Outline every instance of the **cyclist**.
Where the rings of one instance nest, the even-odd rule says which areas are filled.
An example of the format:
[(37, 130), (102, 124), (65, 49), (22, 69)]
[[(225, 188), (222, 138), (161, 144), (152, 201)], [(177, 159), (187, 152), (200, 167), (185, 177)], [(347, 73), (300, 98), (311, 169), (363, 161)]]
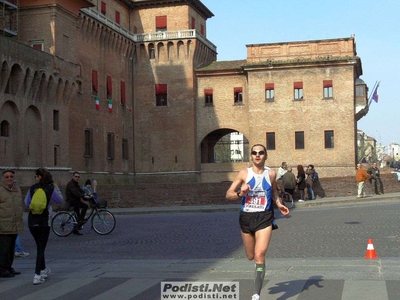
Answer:
[(82, 202), (82, 199), (86, 200), (90, 200), (91, 197), (85, 194), (79, 185), (80, 173), (75, 171), (71, 180), (67, 183), (66, 188), (66, 200), (70, 207), (74, 207), (74, 210), (78, 218), (78, 223), (73, 230), (73, 234), (78, 235), (83, 235), (79, 231), (81, 227), (85, 222), (85, 217), (88, 206), (86, 203)]

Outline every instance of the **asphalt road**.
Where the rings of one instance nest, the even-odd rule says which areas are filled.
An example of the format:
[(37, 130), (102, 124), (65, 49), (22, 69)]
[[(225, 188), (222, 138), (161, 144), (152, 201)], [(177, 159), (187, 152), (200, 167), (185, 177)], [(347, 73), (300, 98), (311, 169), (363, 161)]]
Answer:
[[(178, 213), (131, 215), (116, 215), (117, 221), (116, 229), (109, 235), (103, 236), (96, 234), (87, 224), (82, 231), (84, 235), (61, 238), (51, 233), (46, 253), (48, 259), (60, 258), (83, 259), (177, 259), (200, 258), (245, 258), (238, 225), (238, 212), (222, 212), (202, 213)], [(368, 239), (372, 237), (378, 257), (399, 257), (398, 245), (400, 240), (400, 201), (393, 200), (387, 201), (375, 202), (297, 208), (293, 209), (289, 217), (282, 217), (276, 212), (279, 229), (274, 231), (267, 257), (272, 258), (359, 258), (365, 255)], [(34, 241), (27, 229), (21, 238), (26, 252), (35, 252)]]
[[(239, 299), (250, 299), (253, 292), (254, 263), (248, 261), (245, 257), (238, 226), (238, 211), (216, 212), (168, 213), (121, 215), (121, 211), (116, 215), (117, 223), (115, 231), (106, 236), (97, 235), (87, 224), (83, 230), (84, 235), (61, 238), (51, 233), (46, 253), (46, 263), (53, 271), (44, 284), (37, 286), (32, 285), (33, 272), (35, 264), (35, 246), (28, 230), (21, 236), (26, 251), (31, 252), (30, 257), (14, 259), (14, 267), (23, 274), (9, 279), (0, 279), (0, 300), (35, 300), (39, 299), (58, 300), (78, 299), (103, 300), (113, 299), (124, 300), (160, 300), (160, 284), (165, 281), (228, 282), (239, 282), (240, 290)], [(400, 263), (398, 247), (399, 237), (398, 233), (400, 200), (393, 196), (390, 200), (377, 198), (367, 202), (345, 199), (335, 204), (320, 205), (317, 201), (296, 206), (289, 217), (281, 217), (276, 213), (279, 229), (274, 231), (266, 262), (267, 267), (261, 299), (326, 300), (400, 300)], [(365, 259), (368, 239), (373, 239), (378, 259)]]

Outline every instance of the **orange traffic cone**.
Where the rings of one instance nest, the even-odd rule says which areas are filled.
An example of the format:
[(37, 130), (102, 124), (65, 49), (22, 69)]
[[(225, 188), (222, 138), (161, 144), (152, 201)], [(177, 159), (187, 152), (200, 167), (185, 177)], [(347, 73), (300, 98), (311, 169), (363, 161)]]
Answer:
[(368, 259), (374, 259), (378, 258), (376, 252), (375, 252), (373, 244), (372, 239), (368, 239), (368, 244), (366, 253), (365, 258)]

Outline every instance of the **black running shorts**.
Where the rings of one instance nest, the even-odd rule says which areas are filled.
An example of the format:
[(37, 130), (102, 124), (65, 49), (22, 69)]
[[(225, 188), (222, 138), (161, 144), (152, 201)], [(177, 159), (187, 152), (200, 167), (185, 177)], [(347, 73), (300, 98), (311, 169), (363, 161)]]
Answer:
[(244, 233), (248, 233), (254, 235), (256, 231), (266, 228), (272, 225), (273, 215), (273, 211), (255, 212), (245, 212), (241, 211), (239, 217), (239, 222), (241, 230)]

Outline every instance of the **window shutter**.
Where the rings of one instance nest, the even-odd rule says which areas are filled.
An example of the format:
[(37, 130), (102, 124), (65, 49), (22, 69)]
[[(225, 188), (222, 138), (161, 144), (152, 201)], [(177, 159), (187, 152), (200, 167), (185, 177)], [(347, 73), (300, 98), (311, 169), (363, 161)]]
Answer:
[(33, 44), (32, 47), (37, 50), (43, 51), (43, 45), (41, 44)]
[(196, 21), (194, 17), (193, 16), (191, 20), (192, 20), (191, 24), (192, 22), (191, 26), (191, 29), (196, 29)]
[(242, 91), (242, 87), (235, 87), (234, 89), (234, 93), (241, 93)]
[(158, 29), (162, 29), (167, 28), (167, 16), (156, 16), (156, 28)]
[(294, 82), (294, 88), (297, 89), (302, 89), (303, 87), (303, 82)]
[(120, 13), (121, 12), (117, 11), (115, 13), (115, 22), (118, 24), (120, 24)]
[(121, 87), (120, 85), (121, 92), (120, 90), (121, 94), (121, 104), (124, 104), (125, 106), (126, 102), (126, 93), (125, 82), (123, 81), (121, 81)]
[(95, 92), (97, 95), (98, 91), (98, 75), (97, 71), (93, 70), (92, 71), (92, 88)]
[(274, 90), (274, 83), (266, 83), (265, 86), (265, 90)]
[(156, 94), (158, 95), (163, 94), (167, 94), (167, 84), (156, 84), (155, 86)]
[(111, 96), (112, 94), (112, 80), (111, 76), (107, 76), (107, 96)]
[(323, 81), (323, 85), (324, 89), (326, 87), (332, 87), (333, 85), (332, 84), (332, 80), (325, 80)]
[(207, 95), (213, 95), (213, 89), (204, 89), (204, 94)]

